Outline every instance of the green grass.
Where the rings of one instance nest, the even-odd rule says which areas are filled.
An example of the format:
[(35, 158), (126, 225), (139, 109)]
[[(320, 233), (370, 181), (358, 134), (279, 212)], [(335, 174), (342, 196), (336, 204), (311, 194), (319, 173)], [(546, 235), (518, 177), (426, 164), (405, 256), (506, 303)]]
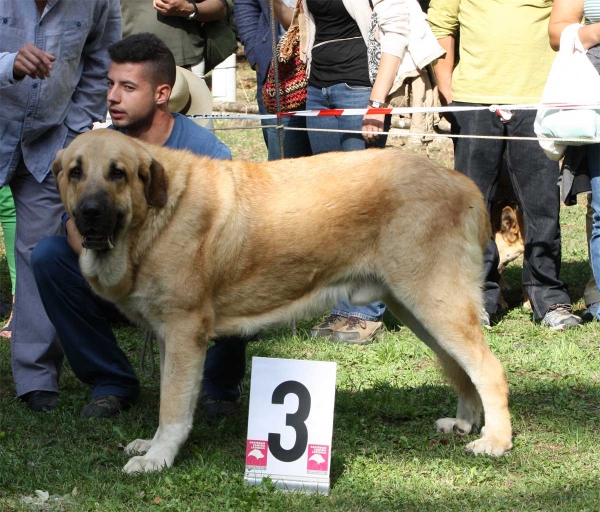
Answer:
[[(512, 311), (485, 336), (508, 372), (511, 394), (510, 406), (515, 436), (513, 451), (499, 459), (469, 456), (463, 451), (468, 440), (435, 433), (433, 423), (439, 417), (455, 414), (456, 396), (444, 382), (432, 355), (408, 330), (388, 319), (388, 332), (382, 340), (364, 348), (308, 339), (306, 332), (314, 319), (300, 322), (297, 337), (287, 328), (265, 332), (261, 341), (250, 344), (248, 355), (338, 361), (338, 373), (331, 471), (332, 485), (330, 497), (280, 493), (267, 483), (255, 488), (243, 485), (248, 389), (241, 398), (242, 413), (213, 424), (199, 414), (191, 435), (172, 468), (161, 473), (131, 477), (120, 472), (127, 459), (121, 447), (135, 438), (152, 436), (158, 421), (158, 380), (142, 378), (142, 397), (132, 410), (113, 420), (80, 420), (78, 411), (89, 401), (89, 391), (65, 366), (61, 382), (61, 399), (58, 409), (46, 415), (33, 414), (13, 398), (9, 343), (0, 341), (0, 510), (148, 510), (266, 511), (523, 510), (598, 510), (600, 493), (600, 449), (597, 441), (600, 430), (600, 324), (588, 324), (574, 332), (552, 333), (531, 321), (530, 314), (520, 308), (520, 265), (513, 263), (506, 273), (513, 290), (507, 295)], [(577, 310), (583, 307), (581, 296), (590, 271), (585, 247), (584, 206), (562, 208), (563, 245), (563, 276), (568, 283)], [(260, 131), (225, 132), (235, 154), (265, 158)], [(116, 330), (121, 344), (135, 363), (143, 335), (133, 327)], [(8, 294), (8, 273), (2, 261), (0, 289)]]

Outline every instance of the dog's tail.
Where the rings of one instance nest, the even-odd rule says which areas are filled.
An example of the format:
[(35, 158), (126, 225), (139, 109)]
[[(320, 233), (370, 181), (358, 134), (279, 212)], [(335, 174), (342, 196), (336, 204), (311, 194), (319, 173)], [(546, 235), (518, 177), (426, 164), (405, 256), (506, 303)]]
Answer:
[(471, 276), (468, 282), (480, 284), (476, 288), (471, 288), (471, 296), (473, 303), (480, 315), (480, 322), (486, 324), (483, 294), (484, 272), (483, 256), (487, 245), (491, 238), (492, 233), (489, 214), (482, 195), (473, 182), (476, 193), (471, 193), (466, 197), (468, 206), (464, 215), (464, 225), (466, 242), (464, 246), (465, 254), (468, 264), (461, 267), (463, 274)]
[(471, 196), (471, 199), (466, 217), (467, 237), (474, 243), (476, 239), (483, 252), (484, 251), (491, 238), (492, 233), (490, 219), (488, 211), (481, 193), (478, 193)]

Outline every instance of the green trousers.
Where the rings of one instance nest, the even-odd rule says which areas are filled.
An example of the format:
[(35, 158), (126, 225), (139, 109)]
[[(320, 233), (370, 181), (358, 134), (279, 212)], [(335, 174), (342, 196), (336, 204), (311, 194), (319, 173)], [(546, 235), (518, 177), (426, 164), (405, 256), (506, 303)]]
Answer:
[(16, 277), (15, 258), (15, 243), (16, 221), (16, 216), (15, 207), (11, 191), (9, 186), (0, 188), (0, 222), (4, 235), (4, 240), (7, 260), (10, 273), (13, 297), (15, 292)]

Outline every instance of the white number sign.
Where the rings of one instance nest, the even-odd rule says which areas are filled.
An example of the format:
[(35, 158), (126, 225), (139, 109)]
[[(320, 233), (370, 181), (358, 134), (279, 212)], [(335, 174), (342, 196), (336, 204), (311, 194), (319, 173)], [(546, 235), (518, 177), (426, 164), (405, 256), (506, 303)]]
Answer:
[(337, 364), (332, 362), (294, 360), (254, 357), (252, 367), (246, 458), (245, 481), (249, 484), (258, 484), (267, 476), (279, 487), (285, 490), (301, 490), (328, 494)]

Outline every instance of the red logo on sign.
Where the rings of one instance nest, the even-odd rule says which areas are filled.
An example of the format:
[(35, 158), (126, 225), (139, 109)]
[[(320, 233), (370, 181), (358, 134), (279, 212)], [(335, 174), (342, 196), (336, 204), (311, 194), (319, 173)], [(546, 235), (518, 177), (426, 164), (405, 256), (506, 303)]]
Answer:
[(327, 474), (329, 467), (329, 446), (325, 445), (315, 445), (309, 444), (308, 447), (307, 472), (310, 473)]
[(247, 440), (246, 455), (246, 466), (254, 468), (266, 468), (267, 464), (268, 446), (268, 441), (252, 440)]

